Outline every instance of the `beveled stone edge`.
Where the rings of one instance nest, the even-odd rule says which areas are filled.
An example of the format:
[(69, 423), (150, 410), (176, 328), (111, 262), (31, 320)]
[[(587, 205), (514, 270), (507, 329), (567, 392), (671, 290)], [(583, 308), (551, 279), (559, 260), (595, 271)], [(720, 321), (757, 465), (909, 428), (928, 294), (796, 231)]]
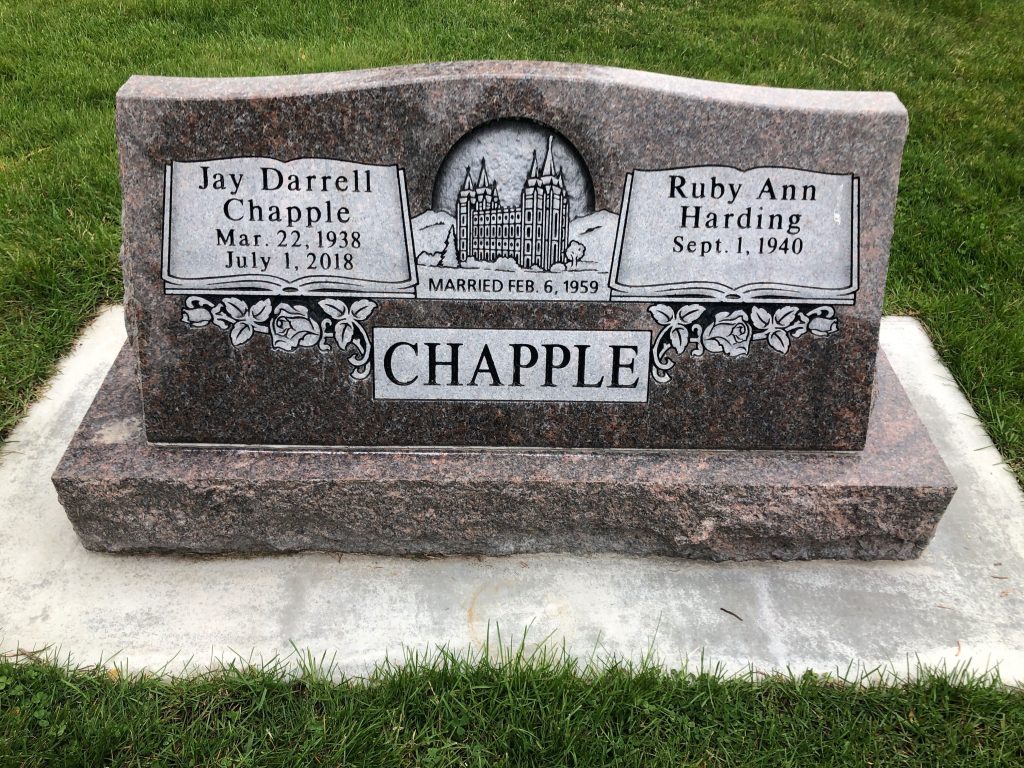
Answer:
[(461, 80), (542, 79), (549, 82), (589, 82), (757, 107), (842, 114), (859, 112), (890, 113), (907, 121), (907, 109), (892, 91), (836, 91), (727, 83), (610, 66), (529, 60), (470, 60), (453, 62), (425, 63), (343, 71), (289, 75), (211, 78), (134, 75), (117, 91), (117, 101), (152, 100), (193, 101), (299, 97), (386, 87)]

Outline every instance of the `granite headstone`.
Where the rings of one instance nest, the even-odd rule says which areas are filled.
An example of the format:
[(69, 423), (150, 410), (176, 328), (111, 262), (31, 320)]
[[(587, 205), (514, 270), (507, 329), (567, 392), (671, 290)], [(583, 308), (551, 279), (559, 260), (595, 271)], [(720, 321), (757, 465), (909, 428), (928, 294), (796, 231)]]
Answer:
[(479, 63), (254, 81), (133, 78), (119, 91), (117, 116), (124, 195), (124, 263), (131, 338), (138, 355), (147, 435), (154, 442), (376, 446), (682, 447), (853, 450), (864, 447), (906, 114), (893, 94), (789, 92), (706, 84), (658, 75), (554, 64)]
[[(82, 536), (100, 548), (214, 551), (321, 548), (366, 551), (517, 551), (533, 549), (605, 549), (719, 556), (905, 556), (919, 550), (953, 491), (948, 476), (889, 373), (876, 374), (878, 333), (907, 115), (894, 94), (797, 91), (717, 84), (601, 67), (527, 62), (475, 62), (293, 77), (207, 80), (134, 76), (117, 95), (123, 202), (125, 301), (130, 344), (93, 410), (129, 411), (140, 420), (131, 450), (190, 478), (166, 496), (153, 493), (135, 534)], [(197, 520), (196, 462), (266, 463), (277, 475), (226, 476), (222, 512), (263, 521), (243, 535), (221, 518)], [(867, 466), (911, 462), (923, 478), (901, 477), (829, 502), (823, 468)], [(816, 488), (805, 539), (773, 522), (744, 527), (768, 508), (782, 509), (801, 487)], [(905, 455), (868, 437), (880, 412), (916, 439)], [(81, 534), (87, 527), (73, 491), (84, 487), (61, 469), (57, 485)], [(809, 459), (785, 452), (769, 460), (790, 467), (782, 479), (766, 479), (759, 449), (823, 452)], [(703, 488), (691, 484), (713, 449), (727, 449), (719, 478)], [(823, 521), (852, 505), (871, 513), (842, 534)], [(323, 506), (355, 499), (373, 532)], [(722, 542), (705, 532), (721, 502), (733, 510)], [(190, 510), (159, 536), (156, 508)], [(655, 498), (667, 506), (657, 534), (646, 532)], [(573, 523), (558, 520), (550, 501), (562, 492)], [(876, 528), (885, 517), (904, 522), (881, 534)], [(628, 462), (605, 450), (638, 449)], [(295, 503), (314, 487), (321, 499)]]

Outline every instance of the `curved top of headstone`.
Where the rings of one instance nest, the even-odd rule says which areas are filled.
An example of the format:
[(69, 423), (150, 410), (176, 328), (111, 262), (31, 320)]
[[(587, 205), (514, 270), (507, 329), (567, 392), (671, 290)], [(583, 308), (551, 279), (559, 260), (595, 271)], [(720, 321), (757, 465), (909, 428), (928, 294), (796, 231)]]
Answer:
[(682, 151), (692, 164), (718, 164), (726, 157), (738, 169), (767, 164), (863, 174), (871, 164), (891, 175), (893, 190), (907, 124), (906, 110), (894, 93), (820, 91), (727, 84), (603, 66), (529, 61), (473, 61), (423, 64), (320, 74), (234, 78), (131, 77), (118, 92), (118, 134), (141, 139), (151, 160), (161, 163), (193, 154), (197, 160), (245, 151), (285, 160), (317, 153), (328, 158), (343, 150), (368, 162), (400, 164), (409, 170), (409, 193), (414, 215), (430, 207), (437, 164), (460, 137), (483, 124), (508, 117), (528, 119), (557, 130), (582, 155), (594, 177), (594, 208), (614, 210), (620, 200), (622, 176), (633, 169), (675, 167)]
[(203, 78), (136, 75), (130, 78), (117, 93), (119, 99), (219, 99), (272, 97), (276, 98), (405, 85), (459, 81), (543, 80), (573, 88), (584, 81), (609, 85), (757, 106), (804, 110), (893, 112), (905, 115), (907, 111), (893, 92), (811, 90), (737, 84), (703, 80), (615, 67), (542, 61), (484, 60), (418, 64), (336, 72), (278, 76)]

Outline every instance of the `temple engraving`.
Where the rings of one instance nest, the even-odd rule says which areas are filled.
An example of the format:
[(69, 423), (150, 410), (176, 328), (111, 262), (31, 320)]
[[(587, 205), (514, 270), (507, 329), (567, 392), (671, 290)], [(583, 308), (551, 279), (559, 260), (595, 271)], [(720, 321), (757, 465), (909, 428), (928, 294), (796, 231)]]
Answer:
[(471, 167), (467, 167), (464, 181), (457, 200), (457, 247), (460, 263), (470, 258), (485, 262), (494, 262), (500, 258), (511, 258), (522, 268), (548, 271), (557, 263), (564, 264), (573, 258), (568, 252), (569, 199), (561, 167), (555, 168), (552, 149), (552, 138), (549, 134), (544, 158), (539, 168), (535, 151), (526, 180), (523, 185), (518, 206), (502, 205), (496, 182), (489, 177), (485, 158), (481, 158), (478, 176), (474, 183)]
[(411, 219), (418, 272), (417, 299), (523, 300), (534, 301), (608, 301), (609, 275), (618, 216), (612, 211), (594, 209), (592, 183), (584, 159), (566, 138), (552, 128), (523, 120), (506, 118), (470, 131), (450, 150), (435, 179), (432, 208)]

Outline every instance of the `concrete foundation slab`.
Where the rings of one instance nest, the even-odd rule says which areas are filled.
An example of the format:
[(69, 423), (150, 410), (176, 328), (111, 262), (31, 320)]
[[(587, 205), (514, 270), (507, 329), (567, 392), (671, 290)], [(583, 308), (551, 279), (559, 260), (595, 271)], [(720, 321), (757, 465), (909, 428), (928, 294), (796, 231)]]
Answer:
[(309, 554), (244, 558), (109, 555), (85, 551), (60, 506), (49, 478), (124, 341), (121, 311), (112, 308), (90, 327), (43, 397), (10, 437), (0, 467), (0, 649), (51, 647), (81, 663), (120, 661), (134, 667), (177, 669), (190, 662), (289, 655), (294, 647), (333, 656), (343, 670), (358, 673), (386, 657), (443, 644), (455, 649), (479, 647), (496, 625), (507, 639), (529, 627), (528, 640), (564, 641), (573, 653), (605, 652), (633, 658), (652, 648), (667, 665), (719, 661), (728, 668), (845, 670), (848, 664), (961, 663), (984, 670), (998, 664), (1005, 680), (1024, 679), (1024, 496), (914, 320), (888, 317), (882, 324), (882, 347), (960, 489), (919, 559), (909, 561), (843, 561), (718, 563), (621, 555), (400, 558), (386, 556)]

